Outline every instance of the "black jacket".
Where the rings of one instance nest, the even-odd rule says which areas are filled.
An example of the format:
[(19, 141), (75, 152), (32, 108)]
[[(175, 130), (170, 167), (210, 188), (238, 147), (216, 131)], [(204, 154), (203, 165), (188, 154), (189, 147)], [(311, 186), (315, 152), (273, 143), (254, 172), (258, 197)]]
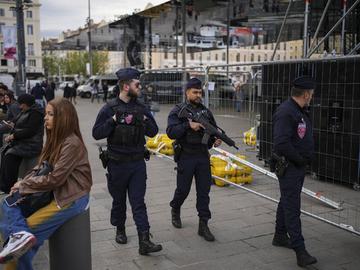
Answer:
[(22, 112), (13, 120), (15, 125), (11, 132), (14, 136), (14, 139), (11, 144), (11, 148), (5, 154), (11, 154), (23, 157), (33, 157), (38, 155), (41, 153), (43, 145), (44, 123), (44, 114), (43, 109), (38, 106), (40, 105), (34, 104), (28, 111)]
[(313, 155), (314, 149), (313, 128), (308, 113), (302, 108), (291, 98), (290, 99), (282, 103), (277, 109), (273, 117), (274, 150), (278, 155), (285, 156), (286, 159), (298, 166), (302, 166), (311, 161)]

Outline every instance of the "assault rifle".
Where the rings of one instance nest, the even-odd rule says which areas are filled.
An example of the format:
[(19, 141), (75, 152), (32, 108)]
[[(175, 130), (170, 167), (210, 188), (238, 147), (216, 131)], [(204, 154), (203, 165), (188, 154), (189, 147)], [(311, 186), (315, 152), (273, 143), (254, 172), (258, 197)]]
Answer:
[(195, 122), (199, 123), (204, 127), (204, 131), (205, 133), (202, 139), (202, 144), (206, 144), (207, 146), (210, 136), (213, 136), (219, 139), (220, 139), (229, 146), (233, 147), (238, 150), (239, 149), (236, 145), (234, 141), (226, 135), (225, 131), (220, 128), (217, 126), (213, 126), (203, 114), (199, 112), (194, 112), (190, 106), (188, 105), (182, 107), (178, 114), (179, 119), (180, 118), (186, 118), (190, 119)]

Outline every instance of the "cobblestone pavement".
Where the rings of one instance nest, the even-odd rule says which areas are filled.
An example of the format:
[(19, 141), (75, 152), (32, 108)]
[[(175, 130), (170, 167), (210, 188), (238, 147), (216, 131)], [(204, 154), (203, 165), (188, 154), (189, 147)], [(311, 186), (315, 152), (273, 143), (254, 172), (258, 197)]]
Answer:
[[(271, 243), (274, 227), (276, 205), (275, 204), (238, 188), (213, 186), (211, 192), (211, 208), (213, 217), (209, 224), (216, 238), (215, 242), (209, 243), (197, 235), (198, 220), (195, 205), (196, 201), (194, 186), (182, 209), (183, 229), (176, 229), (171, 226), (169, 202), (173, 194), (175, 183), (174, 163), (154, 156), (148, 164), (148, 176), (146, 202), (154, 241), (162, 243), (164, 250), (151, 256), (139, 256), (138, 251), (138, 242), (136, 230), (129, 205), (128, 210), (127, 230), (129, 238), (128, 245), (118, 245), (114, 240), (115, 230), (110, 224), (109, 219), (111, 204), (111, 199), (106, 187), (105, 172), (98, 159), (97, 144), (91, 137), (91, 129), (99, 110), (103, 104), (93, 103), (85, 99), (78, 99), (77, 109), (79, 114), (82, 132), (88, 148), (92, 168), (94, 184), (91, 194), (92, 265), (94, 270), (105, 270), (122, 269), (127, 270), (150, 269), (208, 269), (297, 269), (294, 252), (286, 249), (273, 247)], [(358, 270), (360, 263), (360, 238), (307, 216), (302, 216), (303, 229), (308, 249), (320, 262), (308, 269), (339, 270), (337, 269)], [(215, 112), (216, 117), (220, 125), (240, 142), (240, 132), (251, 125), (245, 115), (228, 116), (225, 112)], [(358, 205), (359, 194), (347, 187), (332, 185), (309, 179), (308, 183), (315, 189), (330, 191), (335, 199), (341, 194), (341, 198), (353, 198), (354, 204)], [(258, 173), (254, 173), (254, 183), (247, 186), (278, 199), (277, 183), (273, 180), (268, 179)], [(316, 211), (324, 217), (333, 215), (341, 220), (341, 215), (316, 201), (304, 196), (303, 203), (306, 210)], [(45, 270), (49, 269), (47, 245), (44, 245), (34, 261), (34, 269)], [(172, 106), (162, 106), (162, 110), (156, 116), (161, 132), (165, 129), (167, 113)], [(243, 147), (242, 149), (249, 159), (257, 162), (254, 153)], [(353, 219), (359, 230), (360, 217), (354, 213)]]

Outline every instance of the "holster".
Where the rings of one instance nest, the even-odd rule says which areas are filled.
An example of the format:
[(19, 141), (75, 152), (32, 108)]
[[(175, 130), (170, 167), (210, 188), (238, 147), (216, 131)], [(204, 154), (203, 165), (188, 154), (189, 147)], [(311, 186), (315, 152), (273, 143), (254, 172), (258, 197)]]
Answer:
[(270, 171), (275, 173), (277, 177), (281, 177), (284, 176), (289, 165), (289, 163), (284, 156), (280, 156), (273, 152), (271, 157), (270, 164)]
[(179, 161), (182, 150), (182, 149), (181, 145), (177, 142), (175, 142), (177, 141), (173, 142), (174, 156), (174, 161), (177, 162)]
[(99, 148), (99, 157), (102, 163), (103, 168), (106, 169), (107, 167), (107, 165), (109, 161), (109, 157), (108, 152), (107, 150), (103, 150), (101, 146)]

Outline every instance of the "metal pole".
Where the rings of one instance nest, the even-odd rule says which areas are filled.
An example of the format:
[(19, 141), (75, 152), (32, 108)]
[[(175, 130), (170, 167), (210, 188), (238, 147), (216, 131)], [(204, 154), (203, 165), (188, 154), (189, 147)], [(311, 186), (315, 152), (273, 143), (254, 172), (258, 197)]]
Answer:
[(321, 40), (307, 55), (307, 57), (310, 57), (320, 46), (332, 33), (337, 27), (347, 16), (360, 2), (360, 0), (356, 0), (356, 1), (347, 11), (335, 24), (325, 36)]
[(127, 61), (126, 58), (126, 29), (127, 29), (126, 25), (126, 21), (125, 20), (123, 31), (123, 56), (124, 68), (125, 68), (127, 64), (126, 61)]
[[(345, 26), (346, 20), (343, 20), (342, 24), (341, 39), (341, 47), (340, 51), (341, 51), (344, 56), (346, 52), (345, 45)], [(347, 6), (347, 0), (342, 0), (343, 8), (343, 16), (345, 15)]]
[[(185, 1), (187, 0), (182, 0), (182, 41), (183, 39), (182, 46), (182, 67), (185, 68), (186, 66), (186, 25), (186, 8)], [(184, 68), (183, 75), (183, 81), (183, 101), (185, 101), (185, 93), (186, 77), (186, 72)]]
[[(273, 179), (278, 180), (277, 176), (273, 173), (266, 170), (250, 162), (240, 158), (222, 149), (218, 148), (211, 148), (215, 151), (221, 154), (245, 165), (266, 175)], [(309, 196), (321, 201), (336, 209), (341, 209), (341, 203), (338, 203), (331, 200), (317, 193), (312, 191), (305, 188), (302, 188), (302, 192), (308, 195)]]
[(17, 80), (16, 85), (16, 95), (19, 96), (25, 90), (26, 78), (26, 60), (25, 45), (24, 16), (23, 5), (22, 0), (16, 0), (16, 5), (15, 9), (16, 9), (17, 31), (17, 38), (18, 60)]
[(92, 48), (91, 31), (91, 11), (90, 0), (88, 0), (88, 43), (89, 49), (88, 47), (89, 58), (90, 70), (89, 68), (90, 78), (93, 74), (93, 65), (92, 52)]
[(149, 18), (149, 30), (148, 28), (149, 34), (149, 65), (148, 65), (150, 70), (152, 67), (152, 27), (151, 22), (152, 24), (152, 18)]
[(305, 4), (304, 21), (304, 26), (303, 43), (303, 58), (306, 58), (308, 49), (308, 24), (309, 10), (310, 0), (305, 0)]
[(175, 0), (176, 10), (176, 17), (175, 21), (176, 27), (175, 26), (176, 30), (176, 67), (178, 67), (178, 37), (179, 33), (178, 28), (179, 21), (178, 20), (179, 15), (178, 12), (179, 14), (178, 9), (178, 5), (176, 1)]
[[(226, 53), (226, 64), (229, 65), (229, 54), (230, 38), (230, 0), (228, 0), (227, 3), (227, 36)], [(229, 68), (227, 65), (227, 78), (229, 75)]]
[(205, 67), (207, 68), (204, 68), (205, 77), (204, 88), (204, 104), (208, 109), (209, 107), (209, 88), (208, 90), (209, 77), (210, 67)]
[(357, 50), (360, 49), (360, 43), (358, 43), (348, 54), (348, 55), (352, 55), (352, 54), (356, 53)]
[(322, 13), (322, 15), (318, 25), (315, 33), (313, 37), (313, 41), (311, 42), (310, 49), (314, 46), (315, 43), (319, 32), (323, 22), (325, 18), (329, 7), (332, 0), (328, 0), (327, 4), (326, 4), (325, 8)]
[(285, 16), (282, 23), (277, 39), (276, 43), (271, 59), (272, 62), (274, 58), (279, 44), (280, 42), (281, 35), (287, 19), (288, 17), (289, 12), (292, 4), (293, 2), (293, 0), (290, 0), (286, 11)]

